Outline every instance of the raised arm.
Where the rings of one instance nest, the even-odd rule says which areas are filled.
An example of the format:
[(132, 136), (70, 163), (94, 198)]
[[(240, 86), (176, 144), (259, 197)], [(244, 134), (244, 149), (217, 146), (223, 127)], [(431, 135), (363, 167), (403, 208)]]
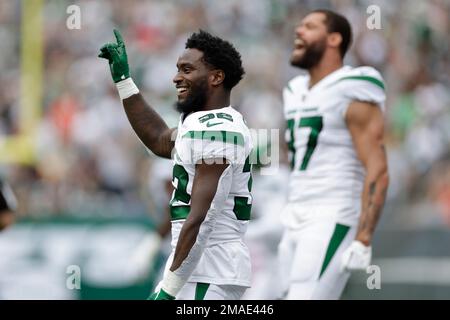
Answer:
[(108, 60), (113, 81), (115, 82), (127, 116), (134, 130), (144, 145), (157, 155), (166, 158), (171, 158), (171, 153), (174, 146), (175, 137), (174, 133), (175, 129), (169, 129), (166, 124), (158, 114), (146, 102), (140, 93), (130, 76), (128, 61), (124, 42), (122, 37), (118, 31), (114, 30), (117, 43), (106, 43), (100, 50), (99, 58), (104, 58)]
[(171, 158), (171, 153), (174, 147), (174, 143), (176, 135), (176, 128), (169, 128), (159, 115), (148, 105), (140, 93), (131, 96), (123, 100), (123, 105), (129, 121), (134, 130), (145, 146), (158, 156), (166, 158)]

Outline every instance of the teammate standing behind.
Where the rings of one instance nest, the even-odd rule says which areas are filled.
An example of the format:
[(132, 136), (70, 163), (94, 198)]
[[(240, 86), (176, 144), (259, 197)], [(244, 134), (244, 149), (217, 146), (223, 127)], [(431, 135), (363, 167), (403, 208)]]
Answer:
[(285, 299), (336, 299), (340, 297), (352, 270), (367, 269), (371, 260), (371, 241), (384, 204), (388, 183), (387, 159), (383, 141), (385, 89), (381, 75), (371, 67), (354, 68), (343, 65), (343, 58), (350, 45), (352, 36), (350, 24), (343, 16), (327, 10), (316, 10), (306, 16), (295, 30), (294, 49), (290, 61), (293, 66), (307, 70), (307, 75), (294, 77), (283, 91), (284, 112), (287, 123), (286, 137), (290, 151), (292, 170), (289, 189), (288, 203), (281, 215), (285, 230), (279, 246), (279, 259)]
[(175, 188), (170, 205), (172, 221), (172, 253), (167, 262), (163, 279), (149, 299), (239, 299), (250, 284), (251, 265), (248, 250), (243, 240), (250, 214), (251, 202), (251, 167), (248, 160), (252, 145), (250, 133), (241, 115), (230, 104), (231, 89), (240, 81), (244, 73), (240, 55), (230, 43), (203, 31), (192, 34), (186, 43), (186, 49), (175, 64), (178, 70), (173, 80), (178, 92), (177, 110), (181, 112), (178, 129), (170, 129), (154, 110), (147, 104), (130, 77), (125, 45), (118, 31), (114, 31), (117, 42), (104, 45), (99, 56), (109, 60), (111, 72), (130, 123), (142, 142), (157, 155), (169, 159), (174, 148), (173, 184)]
[(0, 180), (0, 231), (4, 229), (10, 225), (14, 222), (14, 212), (17, 206), (16, 200), (12, 191), (8, 185)]

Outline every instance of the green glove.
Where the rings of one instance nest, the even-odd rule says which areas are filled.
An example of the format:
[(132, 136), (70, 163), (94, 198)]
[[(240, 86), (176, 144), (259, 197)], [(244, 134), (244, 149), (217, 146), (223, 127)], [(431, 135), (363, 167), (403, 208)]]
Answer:
[(149, 296), (147, 300), (175, 300), (175, 297), (172, 296), (166, 292), (162, 289), (159, 290), (161, 291), (153, 293)]
[(130, 77), (127, 55), (124, 42), (122, 37), (118, 30), (114, 30), (114, 34), (118, 43), (107, 43), (100, 49), (101, 53), (97, 56), (108, 60), (113, 80), (116, 83), (120, 81), (124, 80)]

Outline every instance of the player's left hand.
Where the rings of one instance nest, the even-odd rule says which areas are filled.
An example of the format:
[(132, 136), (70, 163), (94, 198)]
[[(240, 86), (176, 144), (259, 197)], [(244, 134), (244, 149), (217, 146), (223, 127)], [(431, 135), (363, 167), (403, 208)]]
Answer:
[(98, 57), (103, 58), (108, 60), (112, 77), (114, 82), (116, 83), (126, 79), (130, 77), (129, 65), (128, 64), (128, 59), (124, 42), (123, 38), (118, 30), (114, 30), (114, 34), (116, 38), (117, 43), (108, 43), (101, 47)]
[(366, 270), (370, 264), (371, 260), (371, 255), (372, 251), (371, 246), (367, 246), (359, 241), (355, 240), (351, 244), (344, 252), (342, 255), (341, 268), (341, 272), (348, 271), (362, 270)]
[(149, 296), (147, 300), (175, 300), (175, 297), (169, 294), (162, 289), (161, 289), (158, 291), (153, 293)]

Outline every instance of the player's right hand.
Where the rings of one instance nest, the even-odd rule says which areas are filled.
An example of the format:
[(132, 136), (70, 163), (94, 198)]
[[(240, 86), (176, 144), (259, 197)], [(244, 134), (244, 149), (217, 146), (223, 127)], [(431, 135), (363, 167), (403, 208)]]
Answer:
[(108, 60), (112, 77), (115, 83), (126, 79), (130, 77), (127, 55), (124, 42), (122, 37), (118, 30), (114, 30), (114, 34), (116, 38), (117, 43), (108, 43), (101, 47), (98, 57), (103, 58)]
[(162, 289), (161, 289), (158, 291), (153, 293), (149, 296), (148, 300), (175, 300), (175, 297), (174, 297), (166, 292)]
[(354, 240), (351, 244), (343, 253), (342, 255), (341, 268), (341, 272), (350, 271), (361, 270), (365, 270), (369, 267), (371, 260), (372, 251), (371, 246), (366, 246), (359, 241)]

